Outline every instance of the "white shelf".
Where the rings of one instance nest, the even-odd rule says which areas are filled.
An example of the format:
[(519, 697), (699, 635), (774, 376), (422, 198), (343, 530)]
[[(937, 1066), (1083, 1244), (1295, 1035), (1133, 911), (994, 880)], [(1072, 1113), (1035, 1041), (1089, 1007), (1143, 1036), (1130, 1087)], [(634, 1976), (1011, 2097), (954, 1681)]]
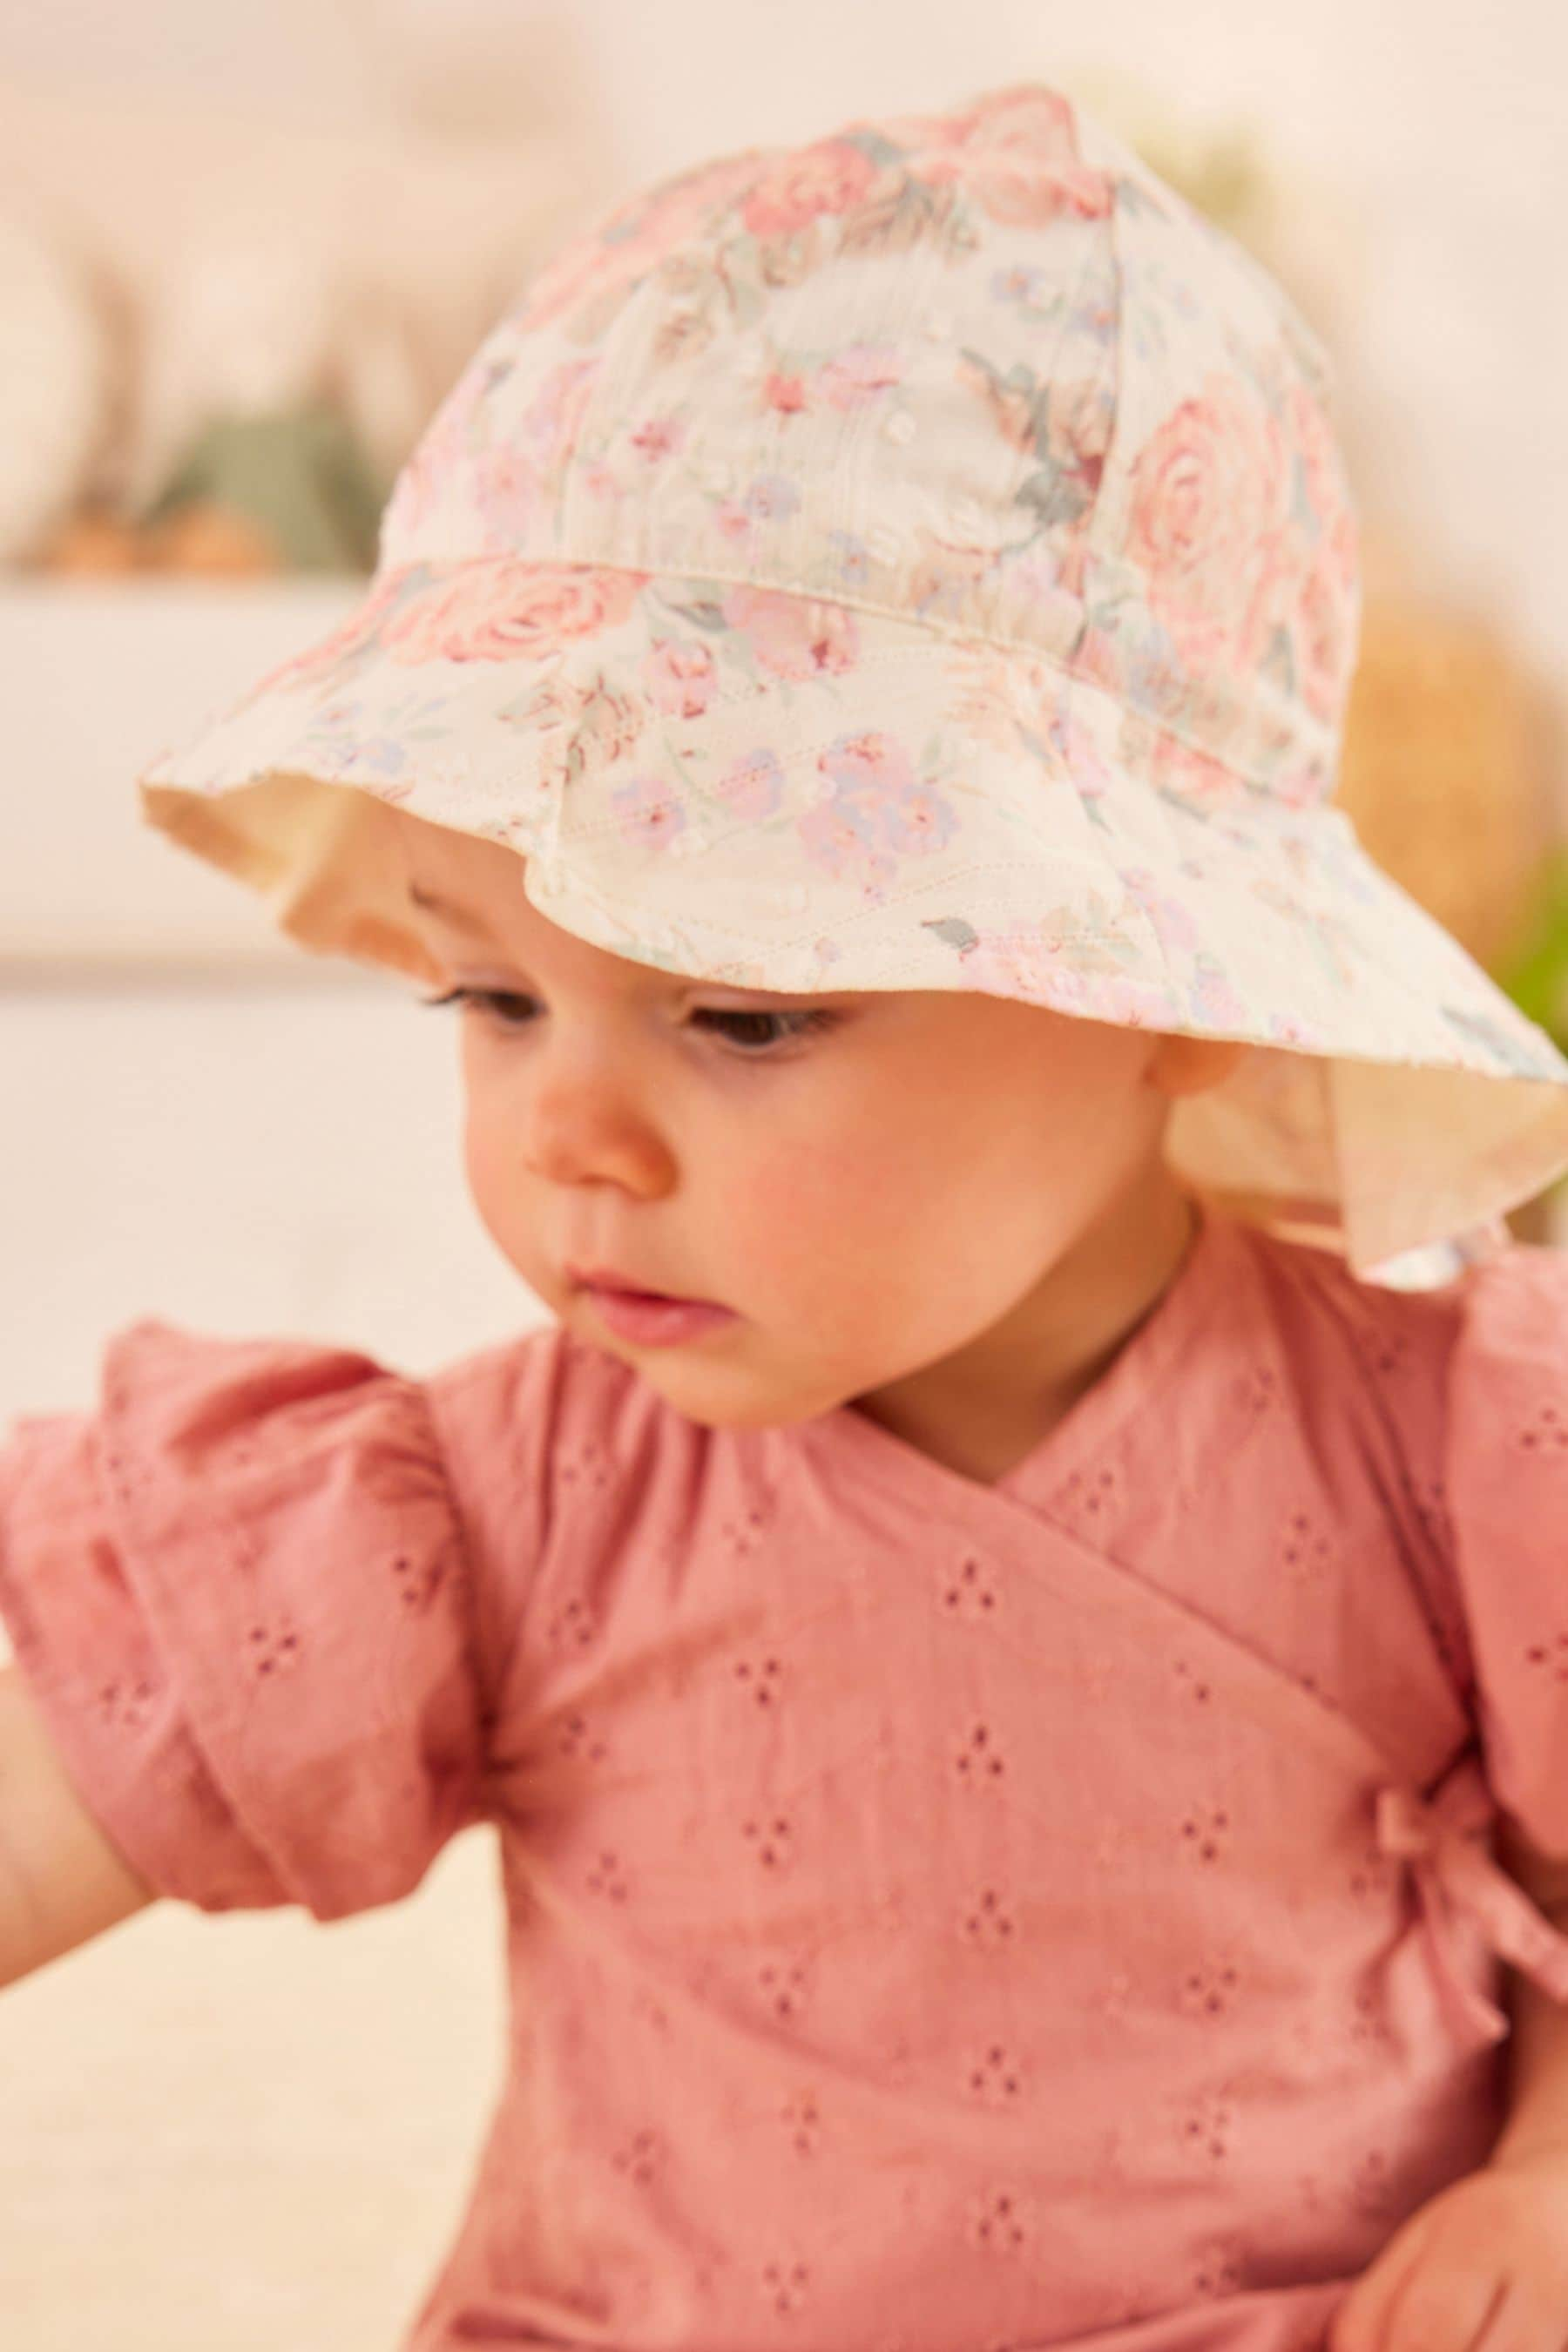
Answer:
[[(0, 967), (34, 964), (300, 967), (302, 950), (278, 932), (261, 902), (245, 886), (210, 867), (142, 823), (134, 785), (138, 772), (284, 658), (326, 635), (365, 596), (369, 582), (354, 574), (266, 582), (131, 579), (99, 583), (15, 577), (0, 585), (0, 677), (4, 682), (5, 791), (0, 792)], [(309, 958), (308, 969), (337, 977), (335, 960)]]

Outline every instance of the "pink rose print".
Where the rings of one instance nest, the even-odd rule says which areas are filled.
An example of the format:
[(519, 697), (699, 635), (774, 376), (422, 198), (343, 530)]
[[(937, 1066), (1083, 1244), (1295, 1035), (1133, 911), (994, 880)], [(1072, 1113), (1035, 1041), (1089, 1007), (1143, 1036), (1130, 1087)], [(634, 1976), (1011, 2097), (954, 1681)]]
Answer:
[(788, 415), (800, 413), (807, 404), (805, 378), (801, 374), (774, 372), (768, 374), (763, 381), (762, 398), (764, 407), (776, 413)]
[(1092, 624), (1086, 627), (1074, 663), (1074, 674), (1093, 684), (1113, 692), (1120, 692), (1125, 667), (1125, 656), (1121, 640), (1109, 631)]
[(756, 175), (755, 156), (741, 153), (703, 164), (638, 194), (586, 234), (574, 239), (532, 279), (509, 324), (514, 332), (533, 332), (595, 295), (614, 291), (648, 272), (700, 223), (706, 210), (719, 207)]
[(1344, 581), (1340, 551), (1331, 544), (1321, 549), (1303, 585), (1298, 609), (1295, 639), (1300, 690), (1310, 710), (1325, 722), (1337, 717), (1342, 695), (1348, 685), (1353, 651), (1352, 634), (1354, 609), (1352, 593)]
[(944, 846), (957, 828), (956, 811), (929, 785), (918, 784), (900, 795), (896, 801), (882, 803), (879, 811), (884, 838), (899, 852), (926, 853)]
[(539, 468), (524, 450), (515, 446), (506, 446), (484, 454), (474, 463), (470, 477), (470, 497), (490, 542), (514, 543), (527, 535), (532, 525), (540, 487)]
[(1015, 756), (1020, 738), (1037, 754), (1041, 747), (1033, 728), (1047, 724), (1047, 712), (1036, 719), (1045, 701), (1039, 665), (1016, 663), (996, 649), (968, 651), (955, 660), (950, 672), (956, 690), (944, 701), (945, 717), (973, 743), (984, 743)]
[(315, 681), (326, 677), (353, 652), (374, 639), (384, 613), (402, 591), (403, 576), (393, 572), (375, 583), (365, 601), (318, 643), (284, 660), (258, 682), (241, 707), (246, 709), (272, 688)]
[(685, 420), (674, 414), (645, 420), (629, 436), (630, 445), (650, 462), (661, 461), (682, 446), (687, 428)]
[(939, 540), (923, 521), (916, 524), (922, 551), (912, 562), (908, 572), (910, 595), (921, 613), (933, 609), (961, 617), (969, 606), (969, 588), (984, 580), (996, 561), (996, 550), (986, 545)]
[(1058, 965), (1047, 978), (1047, 1002), (1065, 1015), (1140, 1029), (1170, 1027), (1173, 1009), (1172, 996), (1157, 986), (1121, 973), (1071, 970)]
[(544, 657), (563, 646), (620, 625), (630, 614), (647, 574), (615, 569), (533, 563), (500, 556), (460, 565), (448, 579), (437, 582), (394, 614), (383, 630), (383, 644), (396, 661), (411, 664), (432, 660), (505, 660)]
[(877, 176), (877, 168), (861, 149), (845, 139), (827, 139), (780, 161), (765, 173), (746, 197), (740, 213), (744, 227), (760, 238), (785, 238), (805, 228), (823, 215), (840, 215), (862, 200)]
[(908, 751), (893, 738), (879, 730), (839, 739), (821, 755), (817, 766), (835, 786), (829, 796), (800, 820), (796, 832), (811, 863), (836, 878), (858, 879), (868, 896), (879, 897), (897, 873), (894, 854), (921, 853), (943, 845), (957, 826), (955, 814), (939, 794), (915, 778)]
[(620, 819), (623, 835), (649, 847), (660, 847), (685, 829), (687, 819), (678, 793), (666, 779), (659, 777), (637, 777), (613, 791), (610, 799)]
[(612, 764), (633, 748), (648, 717), (647, 707), (636, 695), (611, 685), (601, 671), (585, 679), (573, 678), (558, 667), (526, 674), (531, 681), (524, 690), (498, 709), (497, 718), (539, 740), (540, 751), (563, 751), (568, 773), (579, 773), (590, 751), (604, 765)]
[(656, 709), (684, 719), (697, 718), (707, 709), (717, 687), (717, 669), (711, 649), (701, 641), (658, 639), (643, 664), (643, 677)]
[(1141, 453), (1132, 470), (1128, 554), (1148, 575), (1152, 604), (1184, 659), (1196, 664), (1225, 657), (1240, 666), (1256, 658), (1261, 600), (1255, 593), (1274, 535), (1282, 528), (1287, 486), (1283, 438), (1273, 417), (1263, 418), (1234, 378), (1213, 372), (1201, 396), (1188, 399), (1170, 414)]
[(713, 520), (723, 536), (732, 541), (745, 541), (764, 525), (790, 519), (799, 509), (800, 496), (797, 487), (786, 475), (772, 474), (753, 478), (742, 500), (726, 499), (714, 506)]
[(1154, 757), (1158, 786), (1200, 812), (1206, 813), (1231, 806), (1248, 799), (1248, 789), (1244, 779), (1215, 759), (1168, 737), (1161, 740)]
[(1126, 974), (1085, 972), (1071, 962), (1071, 950), (1045, 925), (1036, 935), (1027, 938), (1001, 934), (984, 936), (963, 956), (964, 970), (977, 986), (997, 994), (1037, 1004), (1068, 1017), (1097, 1019), (1135, 1028), (1169, 1026), (1173, 1003), (1162, 989)]
[(1114, 407), (1103, 383), (1094, 379), (1080, 378), (1053, 388), (1049, 416), (1049, 453), (1065, 469), (1076, 476), (1085, 489), (1091, 493), (1099, 489), (1112, 428)]
[(969, 149), (989, 151), (1016, 149), (1038, 156), (1049, 154), (1053, 167), (1077, 162), (1073, 109), (1059, 92), (1026, 82), (991, 93), (970, 111)]
[(1052, 717), (1049, 726), (1049, 740), (1065, 762), (1075, 787), (1082, 799), (1092, 800), (1103, 797), (1113, 782), (1112, 775), (1090, 733), (1074, 714), (1060, 710)]
[(600, 354), (577, 358), (558, 364), (545, 375), (538, 394), (526, 412), (525, 424), (530, 437), (552, 457), (558, 457), (576, 440), (578, 428), (605, 362)]
[(721, 538), (731, 545), (742, 543), (750, 538), (754, 527), (753, 519), (744, 505), (733, 499), (724, 499), (716, 504), (712, 512), (712, 520)]
[(818, 766), (835, 782), (834, 807), (860, 833), (864, 840), (904, 853), (928, 851), (943, 845), (956, 827), (956, 815), (948, 803), (915, 777), (908, 751), (892, 737), (879, 730), (840, 739), (820, 756)]
[(1111, 209), (1111, 183), (1105, 174), (1081, 163), (1057, 164), (1042, 171), (1037, 162), (1021, 155), (1016, 160), (994, 152), (977, 155), (965, 176), (982, 207), (991, 219), (1005, 225), (1025, 227), (1042, 227), (1061, 217), (1100, 218), (1107, 216)]
[(745, 499), (745, 510), (755, 520), (765, 522), (788, 520), (799, 509), (800, 494), (795, 482), (788, 477), (775, 473), (755, 477), (748, 488)]
[(1258, 552), (1237, 631), (1238, 641), (1258, 649), (1269, 645), (1277, 629), (1289, 625), (1312, 554), (1311, 543), (1292, 516), (1288, 518)]
[(884, 348), (855, 343), (839, 352), (819, 370), (816, 382), (828, 406), (843, 412), (866, 404), (870, 399), (902, 382), (902, 368), (896, 355)]
[(841, 788), (870, 796), (904, 791), (914, 782), (910, 754), (895, 739), (882, 730), (870, 730), (858, 735), (841, 737), (819, 758), (818, 766)]
[(1143, 869), (1123, 869), (1121, 877), (1129, 891), (1145, 911), (1158, 937), (1163, 952), (1171, 959), (1194, 953), (1199, 946), (1199, 935), (1195, 921), (1184, 905), (1155, 888), (1153, 876)]
[(1057, 92), (1022, 84), (958, 118), (931, 119), (931, 131), (921, 149), (932, 159), (922, 175), (931, 185), (961, 179), (993, 220), (1024, 227), (1042, 226), (1061, 216), (1104, 217), (1110, 210), (1111, 186), (1106, 175), (1083, 163), (1076, 154), (1072, 111)]
[(1308, 760), (1280, 772), (1272, 781), (1269, 788), (1271, 798), (1281, 804), (1294, 808), (1306, 808), (1316, 804), (1324, 799), (1331, 789), (1332, 775), (1322, 762)]
[(803, 848), (811, 864), (823, 874), (836, 880), (858, 880), (868, 896), (876, 896), (894, 876), (894, 861), (869, 840), (865, 828), (840, 797), (833, 794), (800, 819), (796, 830)]
[(910, 152), (934, 153), (962, 146), (968, 139), (980, 117), (978, 110), (972, 108), (957, 115), (914, 115), (886, 120), (879, 126), (882, 134), (893, 144)]
[(1030, 606), (1037, 635), (1047, 643), (1065, 646), (1076, 641), (1084, 618), (1084, 574), (1086, 557), (1082, 540), (1079, 539), (1053, 554), (1037, 552), (1012, 560), (1009, 569), (1009, 585)]
[(640, 736), (647, 719), (646, 707), (633, 695), (612, 687), (602, 673), (574, 695), (576, 709), (573, 751), (592, 745), (607, 765), (626, 755)]
[(976, 154), (1018, 149), (1039, 163), (1047, 159), (1053, 169), (1074, 166), (1078, 161), (1071, 111), (1058, 93), (1026, 84), (994, 94), (958, 115), (911, 117), (884, 126), (887, 135), (921, 158), (931, 158), (939, 167), (927, 176), (937, 182), (953, 177), (957, 169), (966, 168)]
[(1300, 383), (1291, 385), (1287, 403), (1288, 425), (1304, 468), (1308, 500), (1314, 517), (1328, 532), (1341, 514), (1348, 511), (1346, 488), (1332, 430), (1323, 405)]
[(775, 751), (764, 746), (731, 764), (714, 787), (718, 797), (740, 818), (755, 821), (773, 815), (781, 803), (784, 782), (784, 771)]
[(759, 665), (776, 677), (799, 681), (824, 675), (841, 675), (853, 668), (859, 656), (859, 632), (854, 614), (842, 606), (783, 592), (738, 585), (726, 593), (721, 607), (725, 624), (744, 635)]

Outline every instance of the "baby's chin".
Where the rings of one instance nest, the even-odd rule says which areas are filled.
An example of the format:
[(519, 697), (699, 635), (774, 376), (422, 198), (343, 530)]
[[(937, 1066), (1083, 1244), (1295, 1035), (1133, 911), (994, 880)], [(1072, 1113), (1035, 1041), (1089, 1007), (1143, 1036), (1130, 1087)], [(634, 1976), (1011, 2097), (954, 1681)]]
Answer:
[(769, 1381), (750, 1368), (682, 1362), (680, 1349), (650, 1349), (640, 1353), (607, 1347), (596, 1338), (591, 1342), (631, 1366), (644, 1381), (691, 1423), (714, 1431), (753, 1432), (793, 1427), (849, 1402), (849, 1392), (827, 1382)]

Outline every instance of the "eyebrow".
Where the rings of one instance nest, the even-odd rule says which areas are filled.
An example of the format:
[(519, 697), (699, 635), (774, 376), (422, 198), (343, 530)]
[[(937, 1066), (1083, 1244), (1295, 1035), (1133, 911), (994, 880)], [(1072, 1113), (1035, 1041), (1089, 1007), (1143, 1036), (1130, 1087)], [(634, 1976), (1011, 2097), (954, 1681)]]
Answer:
[(455, 926), (476, 939), (489, 940), (488, 928), (461, 906), (436, 892), (427, 889), (416, 883), (410, 883), (408, 890), (409, 898), (416, 906), (444, 916)]

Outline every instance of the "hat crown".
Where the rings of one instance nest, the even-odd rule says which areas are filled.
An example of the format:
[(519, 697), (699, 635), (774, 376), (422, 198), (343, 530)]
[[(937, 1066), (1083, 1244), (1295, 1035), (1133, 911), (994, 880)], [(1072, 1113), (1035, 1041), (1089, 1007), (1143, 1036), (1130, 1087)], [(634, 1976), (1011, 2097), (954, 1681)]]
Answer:
[(378, 576), (457, 561), (572, 563), (727, 582), (875, 611), (1038, 656), (1116, 695), (1144, 761), (1162, 737), (1172, 770), (1212, 761), (1295, 806), (1330, 793), (1355, 649), (1359, 605), (1355, 529), (1342, 457), (1327, 413), (1329, 369), (1321, 348), (1265, 270), (1062, 94), (1034, 82), (988, 93), (957, 114), (858, 121), (795, 150), (746, 150), (653, 185), (558, 251), (486, 338), (405, 465), (384, 517)]
[(438, 982), (443, 971), (407, 903), (407, 817), (521, 852), (529, 902), (563, 929), (628, 961), (775, 992), (975, 990), (1092, 1021), (1248, 1043), (1228, 1077), (1173, 1106), (1163, 1140), (1173, 1171), (1244, 1214), (1342, 1241), (1358, 1270), (1498, 1214), (1568, 1165), (1568, 1063), (1451, 938), (1373, 865), (1329, 794), (1355, 646), (1356, 541), (1319, 345), (1263, 268), (1055, 91), (1032, 84), (994, 92), (952, 115), (853, 122), (802, 148), (724, 157), (646, 192), (557, 253), (489, 336), (411, 454), (384, 514), (378, 576), (356, 610), (141, 778), (151, 821), (261, 890), (297, 940)]

